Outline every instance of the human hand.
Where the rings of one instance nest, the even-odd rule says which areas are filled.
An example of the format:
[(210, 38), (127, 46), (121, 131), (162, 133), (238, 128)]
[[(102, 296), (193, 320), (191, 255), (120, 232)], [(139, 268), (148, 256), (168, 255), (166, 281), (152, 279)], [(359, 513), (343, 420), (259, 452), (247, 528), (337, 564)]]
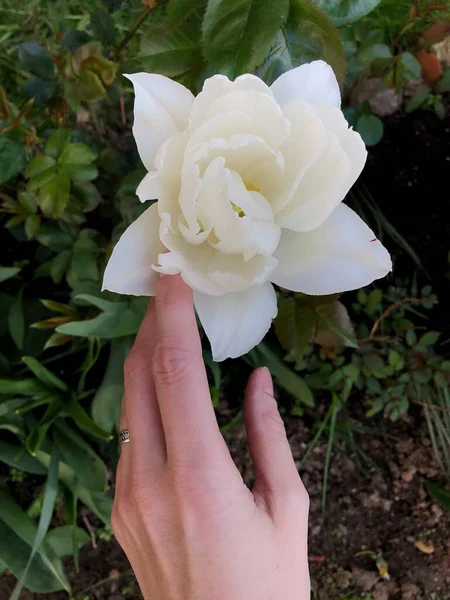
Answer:
[(298, 475), (275, 399), (268, 369), (258, 369), (252, 374), (246, 393), (244, 413), (249, 444), (255, 472), (255, 485), (252, 492), (245, 486), (220, 433), (212, 406), (192, 300), (192, 290), (185, 285), (179, 276), (165, 276), (158, 281), (156, 298), (151, 303), (125, 364), (125, 390), (120, 429), (130, 429), (130, 442), (121, 447), (112, 520), (113, 529), (133, 568), (145, 600), (309, 600), (310, 594), (307, 554), (308, 496)]

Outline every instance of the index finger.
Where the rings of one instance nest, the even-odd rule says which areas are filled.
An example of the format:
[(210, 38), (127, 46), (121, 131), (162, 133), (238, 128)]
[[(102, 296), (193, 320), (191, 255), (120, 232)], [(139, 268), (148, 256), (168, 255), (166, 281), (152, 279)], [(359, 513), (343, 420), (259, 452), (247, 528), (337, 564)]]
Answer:
[(161, 277), (157, 282), (155, 303), (157, 342), (152, 361), (154, 380), (165, 434), (167, 450), (167, 459), (178, 464), (191, 464), (196, 465), (210, 461), (217, 463), (217, 459), (225, 457), (231, 463), (231, 458), (219, 430), (211, 400), (198, 329), (194, 313), (192, 291), (182, 280), (179, 275)]

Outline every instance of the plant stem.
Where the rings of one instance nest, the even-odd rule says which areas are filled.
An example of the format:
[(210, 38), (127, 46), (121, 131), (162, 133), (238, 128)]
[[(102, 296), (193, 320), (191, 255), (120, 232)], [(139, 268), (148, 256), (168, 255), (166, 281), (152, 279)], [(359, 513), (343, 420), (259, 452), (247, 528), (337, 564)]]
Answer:
[(141, 26), (149, 16), (154, 9), (156, 9), (159, 4), (158, 0), (155, 0), (154, 4), (146, 6), (145, 12), (138, 18), (134, 25), (125, 35), (118, 48), (118, 52), (124, 50), (128, 44), (137, 32)]

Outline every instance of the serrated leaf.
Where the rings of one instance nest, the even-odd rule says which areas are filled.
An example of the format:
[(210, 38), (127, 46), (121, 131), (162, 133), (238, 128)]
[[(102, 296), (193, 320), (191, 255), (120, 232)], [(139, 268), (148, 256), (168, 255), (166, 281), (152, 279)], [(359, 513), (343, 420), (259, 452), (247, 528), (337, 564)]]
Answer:
[(31, 160), (28, 164), (24, 172), (25, 178), (31, 178), (44, 172), (56, 165), (55, 159), (48, 155), (40, 155)]
[(147, 71), (160, 74), (175, 79), (195, 91), (199, 75), (204, 65), (200, 43), (200, 22), (186, 22), (183, 26), (169, 32), (164, 22), (155, 21), (148, 24), (143, 37), (140, 54), (141, 62)]
[(45, 152), (54, 159), (58, 159), (64, 149), (70, 141), (71, 133), (69, 129), (64, 128), (60, 128), (52, 132), (46, 145)]
[(206, 59), (222, 73), (235, 77), (240, 74), (248, 72), (261, 65), (268, 54), (272, 43), (278, 31), (287, 19), (289, 8), (289, 0), (279, 0), (275, 2), (271, 0), (209, 0), (203, 22), (203, 48)]
[(259, 75), (269, 84), (283, 73), (302, 64), (318, 59), (322, 59), (332, 67), (339, 82), (343, 84), (346, 68), (346, 61), (342, 41), (339, 33), (324, 11), (308, 0), (292, 0), (288, 21), (276, 37), (268, 58), (259, 71)]
[(87, 144), (81, 143), (72, 143), (65, 146), (59, 158), (59, 162), (64, 165), (87, 165), (96, 160), (98, 153), (91, 148)]
[(50, 182), (39, 189), (39, 205), (44, 215), (50, 218), (58, 219), (62, 216), (69, 202), (70, 196), (70, 177), (60, 172), (58, 175), (52, 178)]
[(170, 0), (170, 1), (167, 7), (167, 18), (166, 16), (167, 26), (171, 29), (176, 28), (194, 12), (198, 11), (203, 12), (207, 4), (207, 0)]
[(325, 11), (337, 26), (341, 27), (357, 21), (371, 12), (381, 3), (381, 0), (315, 0), (313, 1)]

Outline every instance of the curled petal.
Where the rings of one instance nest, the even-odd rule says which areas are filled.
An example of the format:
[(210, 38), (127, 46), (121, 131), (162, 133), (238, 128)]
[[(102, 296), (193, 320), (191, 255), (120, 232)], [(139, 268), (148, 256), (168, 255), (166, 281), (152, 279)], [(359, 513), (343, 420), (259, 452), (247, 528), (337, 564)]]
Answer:
[(318, 106), (324, 104), (330, 104), (340, 108), (341, 100), (339, 86), (332, 68), (322, 60), (318, 60), (295, 68), (284, 73), (272, 84), (271, 90), (280, 106), (282, 107), (294, 99), (304, 99), (314, 106)]
[(160, 220), (158, 214), (157, 204), (155, 203), (127, 228), (115, 246), (106, 268), (104, 275), (102, 289), (123, 294), (151, 296), (156, 293), (154, 288), (157, 275), (152, 267), (152, 263), (156, 262), (158, 255), (164, 251), (164, 247), (160, 240), (159, 235)]
[(161, 192), (161, 183), (158, 171), (150, 171), (144, 178), (140, 183), (136, 191), (136, 194), (141, 202), (144, 202), (149, 200), (158, 199)]
[(360, 288), (386, 275), (392, 268), (391, 260), (388, 252), (370, 229), (357, 214), (344, 204), (340, 204), (326, 221), (318, 228), (305, 233), (283, 230), (279, 245), (273, 256), (278, 259), (278, 265), (271, 277), (271, 281), (283, 288), (312, 295), (322, 295), (342, 292)]
[(271, 326), (272, 319), (277, 315), (277, 301), (275, 292), (271, 283), (265, 283), (237, 293), (229, 293), (216, 298), (194, 291), (194, 304), (203, 327), (210, 342), (214, 361), (221, 361), (227, 358), (236, 358), (248, 352), (261, 341)]
[(135, 94), (133, 133), (141, 159), (147, 170), (151, 171), (154, 167), (154, 161), (159, 148), (169, 137), (178, 131), (183, 131), (187, 127), (190, 110), (193, 102), (193, 94), (180, 84), (160, 75), (144, 73), (136, 73), (131, 75), (124, 75), (133, 83)]

